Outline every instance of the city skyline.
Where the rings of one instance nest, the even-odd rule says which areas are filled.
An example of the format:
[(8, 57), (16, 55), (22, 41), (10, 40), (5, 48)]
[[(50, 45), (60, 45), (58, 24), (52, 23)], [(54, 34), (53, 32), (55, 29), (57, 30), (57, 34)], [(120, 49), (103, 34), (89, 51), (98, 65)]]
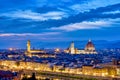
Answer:
[[(119, 37), (120, 31), (120, 22), (120, 1), (116, 0), (75, 0), (77, 1), (71, 0), (50, 0), (52, 1), (46, 0), (25, 0), (21, 1), (15, 0), (1, 0), (0, 3), (0, 43), (2, 47), (0, 47), (1, 48), (7, 48), (11, 47), (20, 48), (25, 48), (26, 42), (28, 39), (36, 43), (33, 44), (39, 47), (40, 46), (45, 46), (50, 42), (52, 43), (57, 42), (55, 43), (64, 42), (77, 41), (88, 40), (89, 38), (93, 40), (100, 40), (113, 41), (120, 40), (120, 35)], [(37, 43), (39, 42), (40, 44)], [(58, 46), (57, 44), (56, 47)]]
[(0, 0), (0, 80), (120, 80), (120, 0)]

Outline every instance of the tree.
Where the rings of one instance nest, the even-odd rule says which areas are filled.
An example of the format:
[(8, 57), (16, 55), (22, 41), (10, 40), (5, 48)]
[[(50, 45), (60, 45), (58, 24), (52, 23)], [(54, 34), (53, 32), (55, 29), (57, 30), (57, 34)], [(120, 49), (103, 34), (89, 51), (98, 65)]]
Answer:
[(27, 76), (24, 74), (23, 73), (23, 77), (22, 80), (28, 80)]
[(31, 79), (30, 77), (29, 80), (37, 80), (35, 76), (35, 73), (32, 73)]
[(20, 62), (18, 60), (16, 63), (17, 68), (19, 65), (20, 67)]

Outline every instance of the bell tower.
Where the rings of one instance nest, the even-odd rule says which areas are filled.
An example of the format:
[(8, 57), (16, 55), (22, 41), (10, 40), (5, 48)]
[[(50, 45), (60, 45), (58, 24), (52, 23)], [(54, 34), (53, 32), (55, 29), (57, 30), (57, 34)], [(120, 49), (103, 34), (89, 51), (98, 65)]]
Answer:
[(69, 49), (71, 54), (75, 54), (74, 42), (72, 41)]
[(30, 40), (28, 40), (27, 43), (27, 52), (30, 52), (31, 51), (31, 47)]

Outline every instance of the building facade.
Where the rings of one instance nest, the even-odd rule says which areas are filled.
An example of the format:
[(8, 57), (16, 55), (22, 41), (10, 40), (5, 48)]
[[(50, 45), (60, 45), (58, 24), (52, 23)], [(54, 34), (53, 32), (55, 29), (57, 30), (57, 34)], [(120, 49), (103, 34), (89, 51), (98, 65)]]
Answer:
[(31, 56), (35, 54), (33, 53), (45, 53), (45, 51), (41, 50), (31, 50), (31, 44), (29, 39), (27, 42), (27, 49), (25, 53), (26, 55)]
[(96, 50), (95, 49), (94, 45), (90, 39), (86, 45), (85, 49), (81, 50), (78, 49), (74, 47), (74, 42), (71, 43), (69, 48), (63, 52), (66, 52), (64, 53), (77, 54), (97, 54)]

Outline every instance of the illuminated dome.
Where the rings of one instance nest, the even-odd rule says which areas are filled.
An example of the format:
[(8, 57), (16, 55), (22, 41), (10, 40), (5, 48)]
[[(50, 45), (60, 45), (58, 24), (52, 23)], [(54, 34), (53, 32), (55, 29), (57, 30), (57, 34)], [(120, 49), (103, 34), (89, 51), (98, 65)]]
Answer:
[(85, 50), (92, 51), (96, 50), (95, 49), (94, 44), (90, 41), (92, 40), (89, 40), (85, 48)]

